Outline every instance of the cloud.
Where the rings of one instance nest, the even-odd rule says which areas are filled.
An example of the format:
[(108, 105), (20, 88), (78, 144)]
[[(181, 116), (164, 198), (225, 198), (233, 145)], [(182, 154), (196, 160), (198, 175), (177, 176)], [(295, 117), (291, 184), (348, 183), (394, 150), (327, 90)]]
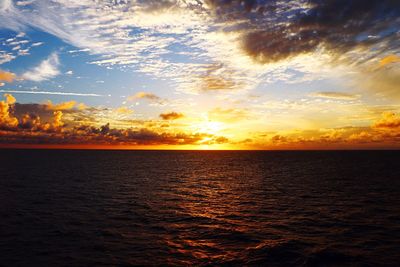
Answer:
[[(134, 124), (129, 121), (129, 125), (137, 125), (133, 127), (114, 128), (108, 123), (96, 125), (97, 121), (92, 121), (91, 115), (95, 112), (101, 113), (108, 110), (102, 109), (89, 108), (85, 110), (72, 109), (54, 110), (55, 105), (51, 105), (52, 109), (48, 108), (48, 104), (18, 104), (12, 95), (6, 94), (5, 96), (6, 100), (0, 101), (0, 134), (2, 137), (0, 143), (5, 144), (93, 144), (116, 145), (187, 145), (220, 144), (228, 142), (226, 137), (205, 133), (198, 132), (194, 133), (186, 131), (173, 130), (169, 131), (162, 130), (158, 125), (163, 125), (163, 121), (147, 123), (144, 121), (139, 121)], [(73, 106), (60, 103), (59, 107)], [(100, 119), (98, 115), (94, 117)]]
[(149, 101), (155, 103), (162, 104), (166, 101), (160, 97), (152, 93), (146, 92), (139, 92), (134, 95), (127, 97), (127, 100), (130, 101), (135, 101), (140, 99), (144, 99), (149, 100)]
[(49, 99), (46, 104), (46, 108), (49, 110), (54, 110), (58, 111), (67, 110), (73, 109), (77, 104), (77, 102), (75, 101), (69, 101), (56, 104), (53, 104)]
[(124, 115), (129, 115), (134, 113), (134, 111), (124, 106), (120, 107), (114, 110), (118, 113)]
[(201, 90), (206, 91), (231, 90), (236, 89), (242, 84), (234, 79), (234, 74), (229, 70), (222, 64), (213, 64), (206, 67), (204, 73), (200, 77), (200, 86)]
[(389, 55), (385, 57), (380, 60), (379, 65), (381, 67), (383, 67), (389, 64), (396, 63), (400, 62), (400, 57), (396, 55), (392, 54), (393, 55)]
[(15, 56), (10, 53), (7, 53), (0, 51), (0, 65), (11, 61), (16, 58)]
[(248, 110), (236, 108), (226, 108), (228, 109), (220, 108), (218, 107), (208, 112), (208, 118), (212, 121), (218, 121), (230, 123), (233, 123), (244, 120), (249, 118), (249, 114)]
[[(258, 81), (257, 77), (266, 70), (254, 70), (251, 61), (240, 50), (237, 43), (240, 38), (239, 34), (233, 33), (226, 34), (220, 23), (215, 24), (215, 18), (210, 15), (209, 5), (202, 1), (121, 1), (115, 2), (99, 1), (95, 3), (84, 1), (79, 2), (63, 0), (57, 1), (44, 0), (34, 2), (28, 7), (13, 7), (14, 13), (3, 12), (0, 17), (13, 22), (0, 25), (15, 30), (23, 27), (33, 27), (54, 35), (67, 43), (77, 47), (77, 51), (82, 51), (94, 55), (96, 59), (90, 63), (109, 67), (130, 66), (133, 71), (144, 73), (158, 79), (162, 78), (173, 85), (178, 91), (189, 93), (196, 93), (207, 90), (234, 89), (247, 90), (257, 85)], [(224, 65), (224, 72), (218, 76), (213, 74), (208, 75), (208, 65)], [(176, 46), (180, 47), (178, 52)]]
[(42, 61), (39, 65), (35, 67), (31, 70), (26, 72), (21, 76), (23, 79), (38, 82), (51, 79), (51, 78), (55, 77), (60, 74), (60, 72), (58, 68), (60, 63), (59, 60), (57, 53), (52, 53), (48, 58)]
[(4, 94), (5, 100), (1, 101), (0, 102), (0, 129), (11, 129), (17, 126), (18, 124), (18, 120), (12, 115), (11, 110), (11, 109), (16, 101), (16, 100), (12, 95), (8, 94)]
[(399, 83), (400, 85), (400, 68), (395, 66), (388, 66), (387, 64), (385, 68), (380, 68), (372, 70), (365, 70), (355, 77), (353, 83), (353, 87), (359, 90), (364, 90), (368, 92), (377, 93), (386, 97), (396, 99), (400, 99)]
[[(154, 1), (85, 1), (49, 0), (35, 1), (28, 5), (15, 6), (11, 0), (3, 1), (0, 16), (0, 27), (16, 30), (32, 27), (54, 35), (69, 44), (78, 48), (73, 53), (79, 51), (93, 55), (91, 63), (114, 68), (129, 66), (132, 71), (143, 73), (158, 79), (164, 79), (180, 92), (197, 93), (211, 90), (216, 92), (243, 91), (252, 89), (261, 83), (270, 83), (277, 80), (292, 83), (332, 76), (332, 69), (339, 62), (354, 66), (366, 64), (381, 57), (382, 53), (395, 53), (399, 44), (398, 31), (400, 8), (398, 1), (388, 0), (372, 0), (367, 3), (363, 0), (347, 1), (300, 0), (294, 1), (280, 1), (276, 0), (262, 1), (249, 0), (245, 1), (231, 0), (176, 1), (172, 0)], [(300, 78), (290, 74), (289, 69), (301, 73)]]
[(326, 91), (324, 92), (317, 92), (310, 94), (311, 97), (322, 98), (334, 99), (343, 100), (355, 100), (361, 97), (358, 95), (340, 92)]
[(62, 121), (63, 112), (61, 111), (54, 111), (54, 122), (53, 124), (55, 128), (59, 128), (63, 126), (65, 124)]
[(167, 113), (163, 113), (158, 116), (164, 120), (176, 120), (184, 117), (185, 116), (181, 113), (174, 112), (171, 112)]
[(400, 130), (400, 117), (395, 114), (395, 113), (390, 112), (387, 112), (383, 113), (381, 118), (375, 122), (374, 122), (373, 126), (374, 128), (383, 129), (396, 129)]
[(35, 94), (54, 95), (75, 96), (81, 96), (98, 97), (102, 97), (102, 95), (89, 93), (80, 93), (64, 92), (60, 92), (42, 91), (32, 91), (14, 90), (0, 90), (1, 93), (5, 93), (24, 94)]
[(384, 44), (381, 51), (385, 50), (396, 45), (396, 30), (400, 13), (400, 5), (398, 1), (386, 0), (372, 0), (367, 3), (363, 0), (347, 1), (330, 1), (320, 0), (300, 1), (217, 1), (210, 0), (211, 5), (215, 11), (214, 14), (223, 21), (235, 24), (234, 30), (243, 32), (242, 49), (250, 56), (261, 63), (275, 62), (306, 53), (311, 53), (319, 48), (323, 48), (335, 53), (345, 53), (362, 46), (372, 46), (378, 43)]
[(9, 83), (13, 82), (14, 78), (15, 80), (16, 75), (14, 73), (0, 70), (0, 81), (5, 81)]

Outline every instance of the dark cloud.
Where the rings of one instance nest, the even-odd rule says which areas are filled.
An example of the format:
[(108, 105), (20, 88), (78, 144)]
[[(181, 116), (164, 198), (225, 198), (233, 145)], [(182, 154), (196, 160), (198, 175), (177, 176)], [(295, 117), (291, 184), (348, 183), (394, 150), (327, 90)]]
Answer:
[(164, 120), (174, 120), (179, 119), (184, 117), (185, 116), (181, 113), (174, 112), (171, 112), (167, 113), (163, 113), (158, 116)]
[[(227, 31), (234, 30), (242, 32), (242, 49), (256, 60), (263, 63), (278, 61), (303, 53), (311, 52), (320, 47), (339, 53), (345, 53), (357, 47), (364, 46), (368, 47), (385, 41), (384, 45), (379, 48), (382, 52), (399, 46), (400, 10), (400, 0), (332, 0), (286, 1), (272, 0), (268, 1), (254, 0), (245, 1), (225, 0), (210, 0), (209, 2), (215, 11), (217, 20), (230, 22)], [(236, 26), (232, 28), (232, 22), (236, 22)]]

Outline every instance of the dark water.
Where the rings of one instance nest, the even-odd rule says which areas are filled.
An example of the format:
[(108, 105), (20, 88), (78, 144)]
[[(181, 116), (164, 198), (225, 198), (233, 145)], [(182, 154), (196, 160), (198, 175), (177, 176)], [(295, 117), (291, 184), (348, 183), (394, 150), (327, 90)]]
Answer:
[(0, 150), (0, 266), (89, 266), (186, 265), (265, 266), (400, 266), (400, 152), (210, 152), (110, 151), (48, 151)]

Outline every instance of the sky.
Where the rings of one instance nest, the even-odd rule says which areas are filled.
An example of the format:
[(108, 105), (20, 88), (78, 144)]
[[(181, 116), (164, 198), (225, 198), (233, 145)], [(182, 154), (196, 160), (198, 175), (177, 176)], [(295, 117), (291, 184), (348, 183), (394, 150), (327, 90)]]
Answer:
[(147, 149), (390, 149), (400, 147), (400, 0), (244, 0), (0, 0), (0, 147), (108, 148)]

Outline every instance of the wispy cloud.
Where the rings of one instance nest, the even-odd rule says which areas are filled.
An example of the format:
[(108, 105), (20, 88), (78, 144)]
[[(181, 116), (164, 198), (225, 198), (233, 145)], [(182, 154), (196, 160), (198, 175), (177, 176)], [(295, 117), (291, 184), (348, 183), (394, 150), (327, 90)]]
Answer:
[(134, 95), (126, 97), (128, 101), (135, 101), (141, 99), (145, 99), (153, 103), (159, 104), (161, 105), (165, 104), (166, 101), (160, 97), (152, 93), (146, 92), (139, 92)]
[(341, 92), (325, 91), (327, 92), (315, 92), (310, 94), (311, 97), (322, 98), (334, 99), (345, 100), (355, 100), (360, 98), (360, 95), (347, 93)]
[[(337, 74), (331, 70), (338, 63), (353, 66), (369, 64), (385, 53), (391, 53), (398, 46), (399, 4), (391, 0), (370, 0), (367, 5), (362, 1), (321, 1), (317, 0), (279, 1), (221, 1), (199, 0), (141, 1), (137, 0), (123, 1), (75, 1), (59, 0), (25, 1), (23, 5), (14, 5), (12, 0), (4, 0), (0, 9), (0, 27), (16, 30), (26, 27), (34, 27), (54, 35), (66, 42), (96, 57), (91, 63), (109, 67), (128, 67), (133, 71), (144, 73), (154, 78), (162, 78), (173, 84), (176, 90), (187, 93), (197, 93), (208, 91), (228, 93), (253, 89), (259, 84), (280, 81), (296, 83), (329, 77)], [(340, 14), (336, 14), (338, 10), (344, 10)]]
[(36, 94), (51, 95), (55, 95), (74, 96), (79, 96), (98, 97), (102, 97), (103, 95), (96, 94), (90, 93), (82, 93), (64, 92), (60, 92), (42, 91), (32, 91), (14, 90), (0, 90), (1, 93), (6, 93), (25, 94)]

